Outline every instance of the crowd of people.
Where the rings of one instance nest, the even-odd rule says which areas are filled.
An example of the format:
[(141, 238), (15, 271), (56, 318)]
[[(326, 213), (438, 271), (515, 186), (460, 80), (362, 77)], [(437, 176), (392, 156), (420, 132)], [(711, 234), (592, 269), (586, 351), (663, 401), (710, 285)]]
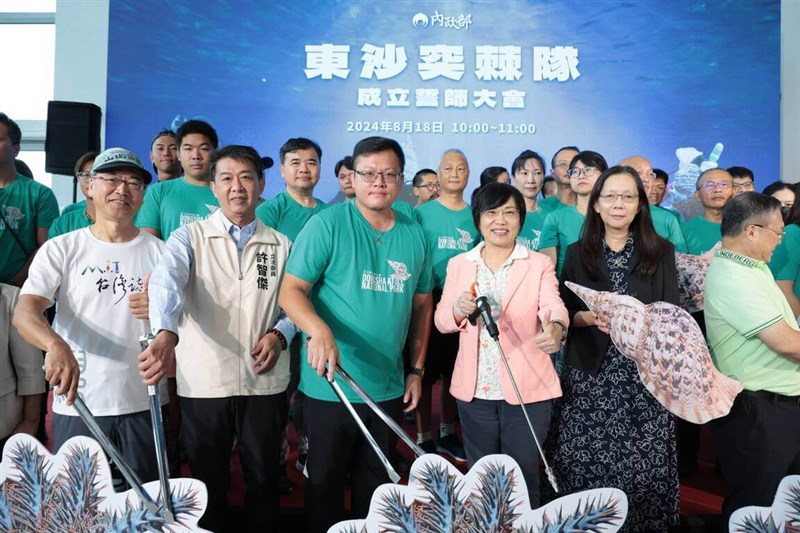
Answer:
[[(540, 483), (540, 459), (526, 420), (546, 442), (545, 451), (564, 494), (597, 487), (616, 487), (627, 493), (629, 508), (625, 531), (665, 531), (679, 522), (679, 473), (696, 461), (697, 427), (675, 418), (645, 389), (634, 364), (611, 343), (608, 324), (566, 287), (567, 282), (635, 297), (643, 302), (679, 303), (676, 253), (714, 254), (706, 279), (705, 314), (696, 314), (719, 370), (745, 384), (729, 415), (711, 422), (721, 474), (728, 487), (721, 523), (743, 505), (770, 505), (781, 478), (800, 471), (800, 215), (794, 186), (779, 182), (756, 194), (752, 172), (743, 167), (706, 169), (697, 179), (695, 196), (703, 214), (688, 221), (660, 205), (669, 196), (668, 175), (637, 155), (610, 165), (601, 153), (567, 145), (547, 160), (526, 149), (506, 168), (488, 167), (467, 204), (470, 167), (466, 153), (449, 148), (435, 167), (422, 169), (409, 180), (417, 205), (397, 200), (405, 184), (405, 155), (396, 140), (366, 137), (332, 167), (344, 199), (330, 206), (314, 195), (322, 174), (322, 148), (310, 138), (291, 138), (280, 148), (279, 165), (286, 191), (264, 201), (265, 169), (274, 163), (246, 145), (219, 146), (217, 132), (204, 121), (189, 120), (176, 131), (159, 131), (152, 140), (149, 166), (123, 147), (88, 153), (76, 161), (75, 172), (85, 199), (60, 213), (53, 191), (16, 171), (22, 132), (14, 121), (0, 113), (0, 370), (0, 438), (38, 431), (46, 382), (54, 388), (52, 431), (55, 449), (75, 435), (91, 435), (71, 406), (78, 393), (143, 481), (157, 479), (145, 384), (162, 386), (163, 413), (176, 457), (178, 439), (192, 476), (206, 483), (209, 505), (199, 525), (218, 532), (227, 530), (231, 448), (237, 445), (244, 475), (246, 529), (255, 531), (280, 521), (279, 500), (289, 418), (299, 438), (297, 468), (304, 470), (309, 531), (322, 531), (346, 517), (344, 488), (350, 486), (352, 516), (366, 516), (374, 489), (388, 480), (385, 468), (331, 387), (339, 365), (396, 421), (413, 416), (418, 446), (469, 466), (488, 454), (505, 453), (519, 463), (532, 508), (555, 496)], [(398, 438), (350, 387), (341, 387), (384, 454), (390, 457)], [(499, 330), (498, 345), (478, 315), (477, 299), (485, 298)], [(156, 335), (146, 350), (139, 349), (139, 335)], [(442, 423), (432, 427), (434, 401)]]

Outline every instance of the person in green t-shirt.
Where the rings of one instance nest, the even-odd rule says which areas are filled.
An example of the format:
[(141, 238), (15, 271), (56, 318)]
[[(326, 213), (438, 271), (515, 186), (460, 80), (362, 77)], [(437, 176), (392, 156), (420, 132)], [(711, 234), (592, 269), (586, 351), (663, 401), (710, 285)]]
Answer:
[(213, 127), (204, 121), (196, 120), (189, 120), (180, 127), (176, 135), (180, 159), (184, 174), (182, 177), (157, 183), (147, 189), (143, 205), (136, 218), (137, 226), (151, 234), (166, 241), (175, 229), (192, 222), (205, 219), (219, 208), (219, 204), (210, 187), (210, 155), (218, 147), (218, 136)]
[(700, 175), (696, 183), (696, 191), (693, 196), (703, 206), (703, 214), (684, 223), (682, 229), (688, 252), (693, 255), (701, 255), (712, 249), (721, 240), (720, 226), (724, 209), (733, 197), (733, 183), (731, 175), (724, 169), (715, 168), (707, 170)]
[[(68, 232), (87, 227), (94, 223), (95, 215), (95, 205), (90, 193), (91, 169), (98, 152), (91, 151), (84, 154), (76, 163), (74, 171), (80, 185), (81, 190), (85, 198), (85, 201), (68, 206), (64, 210), (61, 216), (56, 219), (50, 227), (48, 233), (48, 240)], [(73, 207), (83, 205), (80, 209)]]
[(567, 146), (559, 149), (554, 155), (551, 161), (551, 174), (557, 185), (557, 194), (543, 199), (539, 204), (547, 213), (576, 204), (577, 196), (571, 188), (568, 172), (570, 163), (580, 151), (577, 146)]
[(599, 153), (592, 151), (584, 151), (575, 155), (569, 164), (568, 174), (571, 182), (570, 189), (577, 197), (576, 204), (550, 212), (546, 217), (542, 227), (539, 243), (539, 251), (548, 256), (556, 267), (557, 274), (560, 278), (567, 248), (569, 245), (579, 240), (584, 221), (589, 205), (589, 197), (595, 183), (602, 173), (606, 171), (608, 167), (605, 158)]
[(28, 275), (28, 268), (37, 250), (47, 239), (48, 228), (59, 215), (58, 204), (52, 191), (47, 187), (16, 172), (15, 159), (20, 150), (21, 132), (19, 126), (4, 113), (0, 113), (0, 251), (0, 283), (22, 286)]
[[(404, 152), (396, 140), (372, 136), (357, 143), (353, 152), (355, 201), (334, 205), (312, 218), (296, 237), (280, 292), (279, 304), (302, 331), (303, 343), (300, 388), (305, 394), (305, 417), (310, 446), (306, 465), (310, 531), (323, 532), (344, 517), (344, 489), (349, 474), (353, 515), (366, 516), (374, 489), (389, 481), (383, 467), (326, 381), (335, 379), (335, 366), (340, 363), (359, 385), (396, 421), (417, 406), (421, 393), (421, 382), (432, 313), (432, 277), (421, 226), (391, 208), (403, 185)], [(396, 441), (396, 437), (345, 383), (337, 379), (385, 455), (389, 453)], [(404, 378), (402, 349), (407, 333), (411, 354), (411, 372)]]
[(513, 184), (522, 194), (525, 200), (526, 210), (525, 222), (517, 237), (517, 241), (531, 251), (538, 251), (541, 232), (547, 213), (548, 212), (537, 203), (538, 195), (543, 185), (545, 163), (543, 159), (537, 152), (530, 150), (524, 150), (512, 163)]
[(728, 524), (732, 512), (743, 507), (771, 502), (781, 481), (788, 475), (797, 473), (797, 459), (800, 455), (800, 329), (790, 307), (766, 265), (783, 236), (784, 226), (778, 201), (766, 195), (747, 192), (734, 197), (724, 211), (721, 223), (722, 249), (716, 251), (707, 273), (705, 285), (705, 319), (712, 358), (719, 371), (740, 382), (745, 388), (737, 396), (727, 415), (710, 422), (717, 448), (716, 456), (728, 493), (723, 503), (720, 523)]
[(800, 202), (795, 202), (790, 211), (787, 218), (784, 237), (772, 256), (769, 266), (779, 287), (789, 303), (793, 313), (800, 321)]
[(351, 201), (355, 196), (353, 188), (353, 165), (351, 156), (346, 156), (338, 161), (335, 166), (335, 175), (340, 188), (341, 196), (340, 201)]
[(423, 168), (414, 175), (412, 182), (412, 193), (418, 199), (414, 207), (418, 207), (430, 201), (438, 198), (441, 189), (436, 171), (429, 168)]
[[(685, 240), (681, 229), (679, 220), (674, 213), (651, 203), (650, 205), (650, 211), (653, 224), (657, 234), (671, 242), (674, 246), (677, 252), (686, 253), (687, 251)], [(649, 196), (653, 181), (656, 176), (652, 165), (646, 158), (639, 156), (632, 156), (620, 161), (619, 165), (633, 168), (639, 175), (645, 189)]]
[(171, 180), (180, 177), (182, 172), (182, 168), (178, 153), (179, 153), (176, 133), (168, 129), (157, 132), (151, 143), (151, 149), (149, 156), (151, 162), (158, 182)]
[[(445, 280), (447, 264), (451, 258), (474, 247), (479, 235), (474, 223), (470, 206), (463, 199), (464, 191), (468, 183), (470, 171), (466, 156), (460, 150), (450, 149), (443, 154), (438, 169), (439, 197), (416, 208), (417, 218), (424, 231), (433, 272), (434, 287), (433, 296), (434, 308), (440, 300)], [(440, 451), (457, 461), (467, 461), (463, 445), (456, 432), (456, 424), (458, 415), (457, 404), (450, 392), (450, 383), (458, 349), (459, 337), (457, 333), (442, 334), (432, 325), (430, 340), (427, 348), (428, 364), (423, 382), (423, 398), (416, 412), (417, 441), (426, 452)], [(440, 389), (441, 417), (438, 440), (434, 443), (431, 427), (431, 393), (433, 385), (440, 377), (442, 381)]]
[(256, 210), (256, 214), (264, 224), (284, 234), (293, 241), (311, 217), (327, 207), (323, 201), (313, 196), (314, 190), (320, 179), (321, 148), (316, 142), (305, 138), (291, 138), (280, 147), (280, 170), (286, 185), (286, 190), (261, 204)]

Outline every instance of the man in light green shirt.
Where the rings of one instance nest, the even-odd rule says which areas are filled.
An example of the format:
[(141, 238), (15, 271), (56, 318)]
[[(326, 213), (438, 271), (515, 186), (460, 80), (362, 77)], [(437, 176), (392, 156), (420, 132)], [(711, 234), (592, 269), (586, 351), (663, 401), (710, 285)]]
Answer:
[(286, 190), (261, 204), (256, 210), (256, 214), (264, 224), (284, 234), (293, 241), (311, 217), (328, 206), (321, 200), (312, 196), (320, 178), (321, 149), (316, 142), (305, 138), (291, 138), (280, 149), (280, 170), (286, 185)]
[(218, 137), (214, 128), (204, 121), (196, 120), (189, 120), (180, 127), (177, 133), (177, 141), (180, 159), (184, 174), (182, 177), (157, 183), (149, 187), (145, 196), (143, 205), (136, 218), (136, 223), (138, 227), (166, 241), (175, 229), (192, 222), (205, 219), (219, 208), (219, 204), (210, 187), (210, 155), (218, 147)]
[(0, 283), (22, 286), (28, 275), (28, 268), (38, 248), (46, 241), (48, 229), (52, 223), (58, 216), (58, 204), (52, 191), (47, 187), (16, 172), (15, 159), (20, 150), (21, 132), (19, 126), (4, 113), (0, 114)]
[(733, 197), (733, 181), (728, 171), (716, 168), (707, 170), (700, 175), (697, 181), (694, 197), (703, 207), (703, 214), (684, 223), (682, 229), (688, 251), (691, 255), (701, 255), (712, 249), (721, 238), (720, 227), (724, 208)]
[[(339, 362), (361, 387), (395, 420), (416, 407), (421, 395), (421, 384), (432, 311), (432, 278), (421, 226), (391, 207), (403, 185), (404, 152), (395, 140), (370, 136), (356, 144), (353, 155), (355, 200), (334, 205), (311, 219), (296, 238), (280, 291), (279, 304), (303, 332), (300, 388), (305, 394), (306, 426), (310, 445), (306, 462), (310, 532), (323, 532), (344, 517), (344, 489), (349, 474), (353, 515), (366, 516), (374, 489), (389, 480), (376, 456), (343, 405), (338, 402), (327, 381), (336, 378), (385, 455), (394, 447), (396, 436), (333, 371)], [(411, 354), (411, 373), (404, 377), (402, 348), (407, 333)]]
[(770, 506), (780, 482), (786, 475), (798, 474), (800, 451), (800, 330), (788, 304), (766, 265), (784, 233), (779, 201), (766, 195), (748, 192), (735, 197), (724, 210), (721, 225), (722, 249), (716, 251), (708, 271), (705, 286), (705, 318), (709, 344), (714, 362), (720, 371), (742, 383), (745, 390), (738, 395), (728, 415), (711, 422), (717, 444), (717, 459), (729, 490), (723, 505), (722, 524), (727, 524), (732, 511), (745, 506)]

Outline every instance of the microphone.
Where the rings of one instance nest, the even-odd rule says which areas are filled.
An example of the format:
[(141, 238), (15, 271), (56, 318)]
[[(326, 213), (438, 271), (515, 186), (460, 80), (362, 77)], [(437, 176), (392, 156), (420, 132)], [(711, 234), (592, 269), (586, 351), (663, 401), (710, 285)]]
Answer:
[(480, 296), (476, 299), (477, 311), (483, 320), (483, 321), (490, 336), (495, 340), (499, 340), (499, 331), (496, 323), (491, 314), (491, 307), (486, 296)]

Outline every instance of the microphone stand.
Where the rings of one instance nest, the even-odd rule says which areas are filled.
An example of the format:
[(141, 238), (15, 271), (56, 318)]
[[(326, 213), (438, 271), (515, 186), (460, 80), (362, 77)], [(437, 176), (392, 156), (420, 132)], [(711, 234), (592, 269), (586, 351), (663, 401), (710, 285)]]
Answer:
[[(526, 409), (521, 395), (508, 362), (503, 351), (499, 338), (499, 330), (496, 323), (491, 314), (491, 307), (485, 295), (476, 298), (477, 312), (481, 317), (485, 325), (487, 331), (494, 341), (498, 350), (509, 378), (534, 440), (544, 465), (546, 474), (549, 482), (556, 493), (560, 493), (554, 473), (545, 456), (539, 440), (534, 429), (532, 422)], [(471, 321), (475, 324), (474, 317), (470, 317)]]

